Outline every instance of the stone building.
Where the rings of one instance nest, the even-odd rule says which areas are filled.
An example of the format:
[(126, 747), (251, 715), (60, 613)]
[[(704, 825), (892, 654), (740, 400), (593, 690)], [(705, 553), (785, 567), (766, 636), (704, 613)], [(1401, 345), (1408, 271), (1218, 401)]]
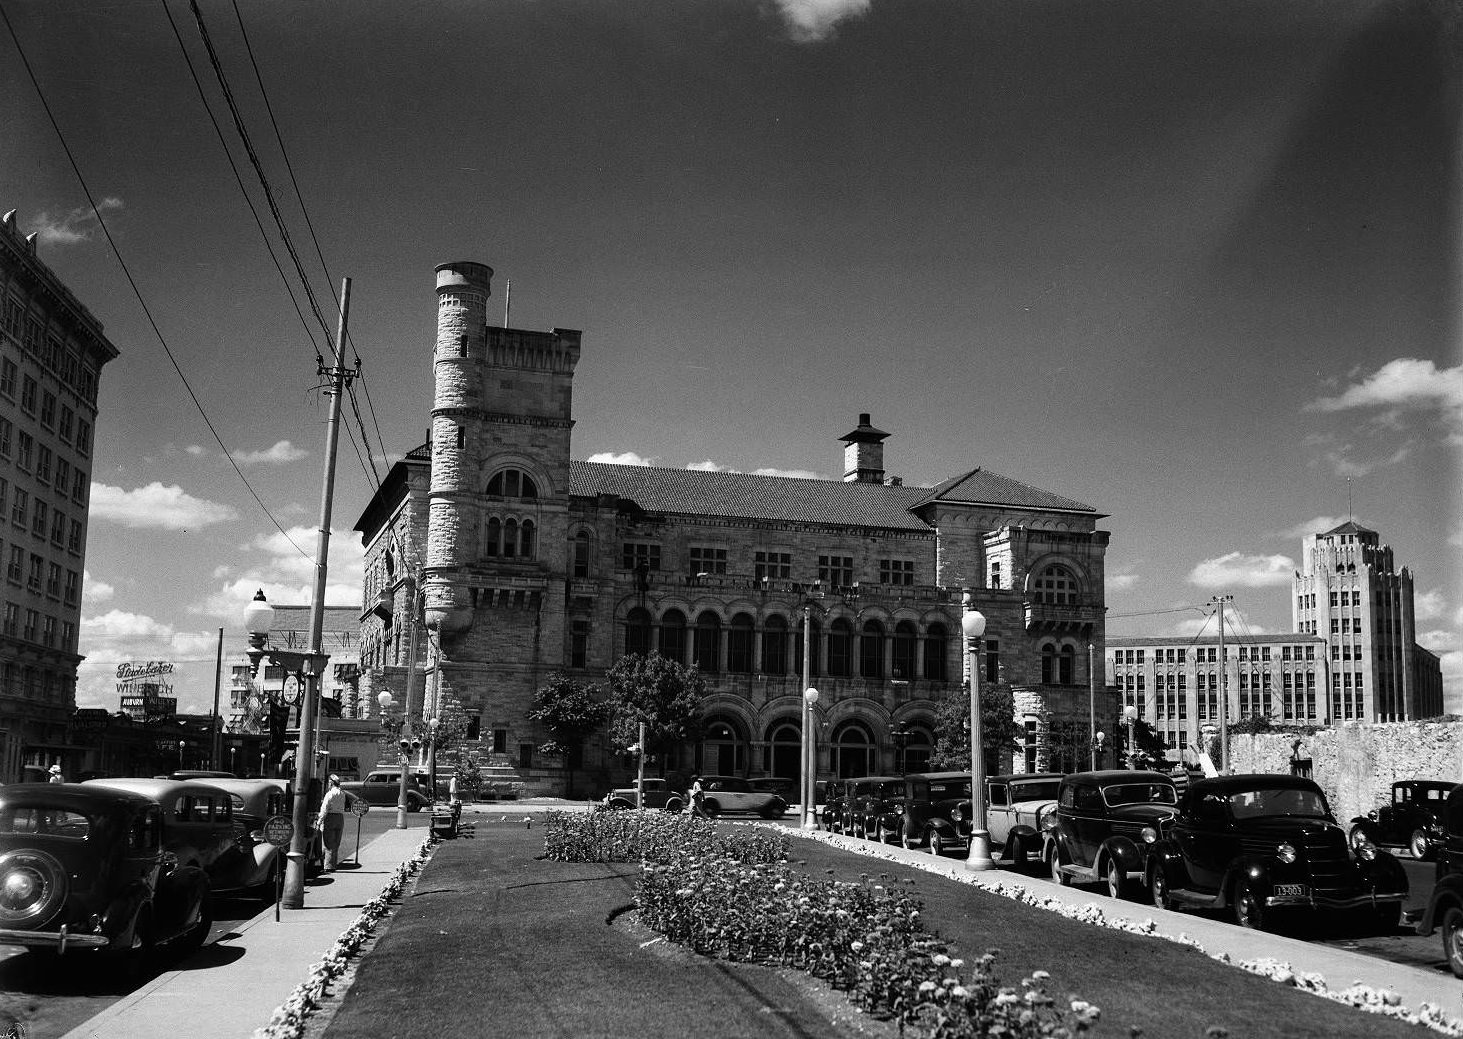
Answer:
[[(623, 653), (653, 651), (699, 667), (708, 680), (704, 740), (680, 749), (672, 765), (712, 772), (794, 777), (798, 771), (805, 612), (811, 617), (811, 670), (821, 697), (816, 711), (820, 777), (921, 768), (932, 746), (935, 704), (962, 690), (961, 593), (970, 588), (989, 625), (978, 657), (983, 682), (1010, 684), (1031, 727), (1031, 754), (1016, 754), (1016, 767), (1042, 765), (1042, 733), (1055, 712), (1088, 719), (1104, 642), (1104, 559), (1108, 538), (1093, 507), (971, 466), (933, 487), (908, 486), (884, 471), (884, 433), (865, 414), (844, 437), (844, 480), (816, 480), (580, 462), (571, 459), (572, 393), (582, 334), (575, 330), (529, 331), (487, 325), (490, 267), (454, 262), (437, 270), (438, 316), (430, 441), (395, 467), (358, 522), (366, 549), (362, 630), (362, 701), (368, 706), (382, 687), (401, 695), (409, 676), (418, 684), (412, 709), (431, 711), (448, 696), (461, 705), (494, 769), (534, 789), (556, 789), (563, 763), (536, 751), (545, 736), (525, 718), (534, 693), (553, 671), (594, 683)], [(630, 762), (593, 739), (581, 765), (604, 776)], [(405, 667), (414, 641), (418, 667)]]
[(14, 781), (56, 762), (75, 775), (81, 752), (68, 735), (68, 724), (75, 708), (78, 632), (88, 519), (91, 459), (101, 367), (119, 355), (96, 319), (37, 256), (34, 235), (21, 236), (12, 210), (0, 222), (0, 569), (4, 576), (0, 621), (0, 782)]

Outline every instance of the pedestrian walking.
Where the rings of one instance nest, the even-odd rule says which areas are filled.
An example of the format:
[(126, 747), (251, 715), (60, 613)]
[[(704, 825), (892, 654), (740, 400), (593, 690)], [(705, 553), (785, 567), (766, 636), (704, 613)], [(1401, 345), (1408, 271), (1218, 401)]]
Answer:
[(690, 796), (692, 811), (695, 816), (707, 817), (703, 806), (704, 798), (704, 790), (700, 774), (693, 774), (690, 790)]
[(51, 764), (49, 771), (49, 783), (56, 784), (65, 782), (60, 764)]
[(321, 830), (325, 851), (324, 872), (331, 872), (337, 867), (339, 848), (343, 835), (345, 814), (355, 799), (341, 788), (339, 775), (331, 774), (328, 780), (328, 787), (320, 807), (316, 822), (317, 828)]

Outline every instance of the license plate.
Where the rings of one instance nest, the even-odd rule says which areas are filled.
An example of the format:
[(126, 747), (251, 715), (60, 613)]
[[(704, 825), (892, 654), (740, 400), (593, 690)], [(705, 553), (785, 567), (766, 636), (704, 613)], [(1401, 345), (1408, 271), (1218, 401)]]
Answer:
[(1293, 897), (1302, 898), (1307, 896), (1307, 889), (1306, 885), (1300, 884), (1277, 884), (1273, 886), (1272, 895), (1275, 897)]

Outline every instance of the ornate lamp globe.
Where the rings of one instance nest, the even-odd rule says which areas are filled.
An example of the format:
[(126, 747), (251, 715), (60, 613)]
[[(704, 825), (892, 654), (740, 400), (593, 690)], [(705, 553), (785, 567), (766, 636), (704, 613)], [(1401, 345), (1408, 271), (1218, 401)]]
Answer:
[(263, 637), (268, 635), (272, 627), (274, 611), (266, 599), (261, 588), (246, 608), (243, 615), (243, 626), (249, 635), (257, 637)]

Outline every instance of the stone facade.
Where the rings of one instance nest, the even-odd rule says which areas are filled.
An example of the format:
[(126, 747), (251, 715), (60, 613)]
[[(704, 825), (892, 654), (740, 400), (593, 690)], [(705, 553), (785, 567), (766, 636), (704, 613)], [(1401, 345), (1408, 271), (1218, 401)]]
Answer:
[(1233, 772), (1289, 773), (1293, 758), (1309, 759), (1312, 777), (1326, 793), (1334, 814), (1344, 826), (1353, 818), (1390, 801), (1392, 783), (1399, 780), (1430, 779), (1463, 782), (1463, 721), (1372, 724), (1351, 723), (1325, 729), (1255, 734), (1234, 734), (1230, 740), (1230, 764)]
[[(884, 474), (884, 433), (864, 416), (844, 440), (844, 481), (810, 480), (571, 461), (572, 383), (582, 344), (577, 330), (534, 332), (486, 325), (491, 268), (456, 262), (438, 268), (438, 327), (431, 440), (378, 492), (357, 526), (367, 549), (362, 631), (363, 700), (398, 682), (416, 587), (421, 588), (421, 689), (412, 706), (429, 714), (448, 696), (465, 706), (493, 771), (514, 774), (528, 789), (558, 790), (565, 763), (536, 751), (545, 736), (525, 718), (535, 692), (553, 671), (595, 683), (622, 654), (654, 650), (700, 668), (708, 681), (705, 738), (657, 765), (750, 775), (797, 776), (806, 613), (810, 617), (811, 673), (821, 694), (817, 714), (819, 776), (863, 774), (922, 766), (932, 745), (935, 703), (962, 690), (961, 593), (969, 588), (988, 625), (977, 655), (984, 683), (1006, 682), (1048, 705), (1035, 722), (1074, 711), (1086, 726), (1091, 692), (1088, 659), (1102, 660), (1106, 533), (1092, 507), (981, 469), (968, 469), (934, 487), (912, 487)], [(583, 769), (600, 785), (623, 776), (632, 763), (599, 737), (585, 747)]]
[(97, 321), (36, 254), (35, 235), (21, 236), (12, 210), (0, 222), (0, 521), (7, 520), (0, 543), (0, 572), (4, 581), (0, 614), (0, 783), (20, 780), (27, 767), (43, 775), (45, 766), (58, 762), (67, 776), (78, 775), (86, 751), (67, 730), (75, 707), (78, 637), (98, 390), (102, 367), (120, 354)]

